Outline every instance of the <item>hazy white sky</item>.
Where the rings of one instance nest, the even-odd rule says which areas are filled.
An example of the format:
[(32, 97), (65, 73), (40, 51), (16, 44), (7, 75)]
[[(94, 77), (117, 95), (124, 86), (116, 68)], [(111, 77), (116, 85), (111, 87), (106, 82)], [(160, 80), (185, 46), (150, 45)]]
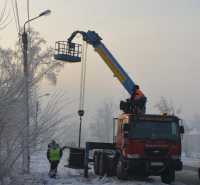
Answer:
[[(50, 16), (41, 18), (30, 24), (36, 30), (47, 40), (48, 44), (54, 46), (55, 40), (65, 40), (74, 30), (94, 30), (99, 33), (103, 39), (103, 41), (112, 52), (119, 62), (136, 82), (140, 85), (148, 98), (148, 112), (155, 112), (154, 106), (159, 100), (161, 96), (168, 98), (177, 106), (182, 108), (183, 118), (191, 118), (195, 113), (199, 113), (200, 107), (200, 85), (199, 81), (200, 77), (200, 54), (199, 50), (200, 46), (200, 0), (98, 0), (30, 0), (30, 14), (32, 18), (45, 9), (51, 9), (52, 13)], [(92, 111), (94, 107), (107, 97), (112, 97), (117, 101), (127, 96), (126, 92), (120, 84), (113, 77), (111, 72), (96, 53), (89, 46), (88, 57), (87, 82), (87, 94), (86, 99), (88, 111)], [(53, 88), (61, 89), (73, 97), (78, 97), (79, 93), (80, 64), (71, 65), (67, 63), (61, 74), (57, 86)], [(13, 47), (17, 37), (16, 29), (13, 21), (5, 30), (0, 32), (0, 45), (6, 47)], [(20, 21), (21, 25), (27, 20), (26, 0), (18, 0)], [(4, 0), (0, 0), (0, 6), (2, 8)], [(46, 85), (43, 89), (47, 88)]]

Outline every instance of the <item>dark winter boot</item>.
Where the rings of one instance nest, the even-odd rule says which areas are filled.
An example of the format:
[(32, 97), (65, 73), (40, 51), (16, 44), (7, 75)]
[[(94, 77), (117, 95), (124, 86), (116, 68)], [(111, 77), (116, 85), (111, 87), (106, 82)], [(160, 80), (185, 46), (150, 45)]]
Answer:
[(55, 170), (50, 170), (49, 173), (49, 177), (54, 178), (56, 178), (56, 170), (54, 169)]

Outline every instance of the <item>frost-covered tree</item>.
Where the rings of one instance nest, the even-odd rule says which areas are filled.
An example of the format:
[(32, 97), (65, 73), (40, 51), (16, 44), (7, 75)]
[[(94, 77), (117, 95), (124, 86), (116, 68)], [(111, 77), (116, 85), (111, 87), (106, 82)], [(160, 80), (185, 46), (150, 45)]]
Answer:
[(113, 136), (113, 119), (115, 115), (116, 110), (116, 106), (110, 101), (104, 101), (103, 103), (97, 110), (93, 117), (93, 121), (90, 124), (90, 129), (91, 137), (99, 141), (104, 142), (112, 142)]
[[(56, 83), (56, 76), (58, 73), (61, 66), (62, 68), (62, 63), (53, 60), (53, 49), (50, 47), (46, 46), (46, 41), (42, 38), (38, 32), (34, 31), (31, 29), (29, 29), (28, 34), (28, 67), (27, 65), (28, 71), (29, 93), (29, 118), (30, 128), (34, 122), (35, 118), (35, 113), (36, 109), (35, 106), (37, 103), (37, 92), (38, 84), (42, 78), (46, 77), (46, 78), (54, 84)], [(26, 142), (27, 142), (27, 135), (28, 129), (24, 129), (24, 138), (22, 144), (24, 148), (23, 161), (24, 171), (29, 171), (27, 167), (29, 166), (27, 159), (28, 159), (28, 154), (30, 149)], [(14, 54), (17, 61), (22, 61), (23, 63), (23, 55), (21, 44), (20, 42), (17, 42), (17, 49)], [(24, 124), (25, 128), (27, 128), (26, 123), (25, 121)], [(24, 111), (26, 114), (26, 107), (24, 107)]]
[(180, 114), (181, 112), (181, 108), (176, 108), (171, 101), (167, 100), (165, 97), (161, 97), (159, 101), (155, 106), (155, 108), (157, 108), (159, 112), (163, 114), (165, 113), (169, 115)]
[[(37, 105), (39, 94), (38, 95), (39, 82), (44, 78), (46, 79), (54, 85), (56, 84), (57, 80), (57, 74), (58, 76), (60, 70), (63, 66), (63, 63), (58, 62), (53, 59), (54, 52), (53, 48), (47, 46), (46, 44), (47, 44), (46, 40), (41, 37), (39, 33), (31, 29), (29, 29), (28, 38), (28, 57), (29, 79), (29, 95), (30, 93), (29, 102), (30, 118), (30, 122), (34, 123), (35, 121), (35, 117), (37, 109)], [(14, 54), (16, 58), (17, 61), (23, 61), (22, 49), (19, 42), (17, 42), (17, 49)]]
[(10, 174), (16, 161), (19, 157), (22, 151), (20, 147), (21, 137), (21, 130), (23, 130), (20, 123), (23, 123), (23, 111), (20, 110), (19, 107), (23, 108), (22, 97), (24, 87), (23, 82), (23, 78), (21, 72), (21, 67), (19, 63), (15, 59), (12, 50), (8, 49), (4, 49), (0, 48), (0, 108), (0, 149), (0, 181), (4, 181), (2, 179)]
[[(54, 60), (53, 55), (54, 57), (54, 50), (53, 48), (46, 45), (47, 43), (45, 39), (41, 37), (39, 32), (32, 30), (34, 29), (29, 29), (28, 36), (28, 56), (29, 72), (29, 76), (30, 86), (35, 86), (41, 79), (45, 78), (51, 82), (52, 84), (56, 84), (57, 78), (57, 76), (60, 70), (63, 66), (63, 63)], [(15, 54), (15, 56), (18, 61), (23, 61), (23, 54), (22, 50), (21, 43), (17, 42)]]
[(195, 157), (200, 156), (200, 147), (198, 143), (200, 138), (200, 125), (199, 127), (200, 120), (200, 116), (199, 114), (195, 114), (192, 120), (188, 120), (186, 124), (184, 124), (185, 129), (185, 133), (183, 139), (183, 151), (185, 152), (186, 156), (191, 157)]
[[(15, 167), (21, 165), (16, 165), (19, 161), (24, 149), (21, 144), (23, 139), (22, 135), (23, 135), (25, 117), (24, 94), (24, 83), (23, 64), (21, 48), (17, 47), (15, 51), (8, 49), (4, 49), (0, 48), (0, 183), (8, 176), (12, 175)], [(29, 79), (30, 103), (29, 101), (30, 109), (30, 137), (29, 141), (32, 142), (36, 137), (40, 137), (52, 131), (55, 126), (62, 122), (64, 118), (59, 113), (60, 107), (55, 104), (59, 102), (54, 101), (52, 106), (49, 103), (45, 110), (46, 111), (39, 121), (38, 130), (34, 129), (34, 116), (35, 106), (37, 99), (37, 89), (39, 81), (44, 77), (45, 77), (53, 83), (55, 84), (58, 72), (62, 66), (60, 63), (53, 61), (53, 51), (50, 47), (45, 47), (45, 41), (37, 32), (31, 31), (29, 41), (32, 41), (29, 50)], [(29, 146), (33, 146), (31, 142)]]
[(43, 107), (43, 108), (38, 114), (38, 123), (37, 128), (36, 130), (34, 125), (33, 124), (32, 134), (31, 134), (34, 141), (37, 139), (37, 145), (39, 149), (42, 147), (46, 149), (47, 143), (48, 142), (53, 138), (61, 138), (61, 134), (67, 135), (66, 130), (67, 130), (66, 121), (66, 119), (69, 123), (70, 118), (71, 118), (75, 115), (71, 112), (67, 113), (62, 111), (67, 109), (65, 108), (70, 105), (73, 102), (69, 100), (64, 97), (66, 96), (60, 93), (56, 93), (52, 95), (51, 95), (50, 99), (47, 104), (47, 105)]

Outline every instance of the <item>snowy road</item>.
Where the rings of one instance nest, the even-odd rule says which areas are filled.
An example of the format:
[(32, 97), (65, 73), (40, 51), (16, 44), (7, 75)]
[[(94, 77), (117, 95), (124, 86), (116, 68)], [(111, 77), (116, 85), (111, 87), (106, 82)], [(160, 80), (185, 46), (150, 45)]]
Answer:
[(190, 185), (198, 185), (200, 184), (200, 180), (198, 178), (197, 172), (189, 170), (184, 170), (182, 171), (177, 173), (176, 176), (176, 181), (182, 182), (182, 183)]
[[(165, 185), (161, 182), (159, 177), (153, 177), (145, 181), (131, 180), (133, 181), (120, 181), (116, 178), (105, 177), (101, 178), (100, 178), (96, 176), (91, 172), (88, 179), (83, 178), (83, 170), (78, 170), (70, 169), (63, 166), (66, 164), (67, 159), (63, 158), (60, 165), (59, 166), (57, 179), (52, 179), (48, 177), (49, 164), (46, 158), (46, 154), (45, 152), (41, 152), (36, 155), (33, 156), (31, 160), (31, 170), (35, 177), (36, 177), (40, 179), (43, 185), (94, 185), (92, 184), (99, 185), (153, 185)], [(195, 185), (199, 184), (199, 182), (195, 173), (191, 171), (182, 171), (177, 174), (176, 182), (173, 183), (173, 185)]]

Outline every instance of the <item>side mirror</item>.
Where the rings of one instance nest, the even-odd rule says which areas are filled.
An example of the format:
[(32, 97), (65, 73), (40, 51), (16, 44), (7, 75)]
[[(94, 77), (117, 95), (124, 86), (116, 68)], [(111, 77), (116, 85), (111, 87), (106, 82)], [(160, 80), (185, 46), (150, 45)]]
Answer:
[(184, 132), (184, 126), (180, 126), (179, 129), (180, 129), (180, 133), (183, 134), (184, 134), (185, 130)]
[(123, 130), (125, 138), (126, 137), (128, 137), (129, 129), (129, 125), (130, 124), (126, 123), (123, 125)]

